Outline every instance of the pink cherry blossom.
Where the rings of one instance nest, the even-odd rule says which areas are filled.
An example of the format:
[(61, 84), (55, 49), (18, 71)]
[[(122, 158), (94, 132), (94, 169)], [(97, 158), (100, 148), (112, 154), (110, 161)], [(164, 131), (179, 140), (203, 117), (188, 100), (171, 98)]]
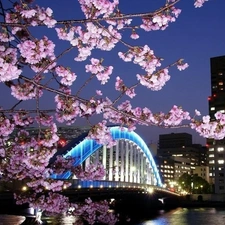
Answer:
[(73, 73), (67, 68), (65, 68), (61, 66), (57, 66), (55, 69), (56, 74), (60, 77), (62, 77), (61, 81), (60, 81), (63, 85), (70, 86), (71, 86), (76, 79), (77, 75), (76, 77), (75, 73)]
[(19, 76), (22, 72), (22, 70), (18, 68), (17, 61), (17, 53), (16, 49), (12, 48), (6, 48), (4, 45), (0, 45), (0, 82), (10, 81), (11, 80), (18, 79)]
[(98, 163), (97, 165), (93, 164), (89, 164), (85, 169), (84, 171), (81, 167), (81, 166), (76, 167), (72, 170), (74, 174), (75, 174), (78, 179), (85, 180), (102, 180), (106, 174), (106, 172), (102, 164)]
[(180, 64), (177, 65), (178, 70), (181, 70), (179, 71), (184, 70), (189, 66), (187, 63), (182, 64), (184, 63)]
[(202, 7), (205, 2), (209, 0), (195, 0), (194, 6), (197, 8), (198, 7)]

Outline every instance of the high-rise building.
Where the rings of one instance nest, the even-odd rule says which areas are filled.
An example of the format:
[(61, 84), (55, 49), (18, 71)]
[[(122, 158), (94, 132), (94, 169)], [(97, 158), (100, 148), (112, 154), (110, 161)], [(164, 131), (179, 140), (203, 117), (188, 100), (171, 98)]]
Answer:
[[(225, 114), (225, 56), (221, 56), (217, 57), (210, 58), (211, 74), (211, 96), (208, 97), (209, 109), (209, 113), (212, 121), (215, 119), (214, 114), (219, 111)], [(207, 139), (208, 151), (209, 173), (211, 182), (214, 184), (214, 189), (215, 193), (225, 193), (225, 139), (219, 140)]]
[(190, 174), (195, 174), (196, 167), (206, 167), (207, 163), (207, 148), (199, 144), (192, 144), (192, 135), (187, 133), (172, 133), (170, 134), (163, 134), (159, 135), (159, 141), (157, 153), (157, 157), (155, 159), (158, 169), (160, 172), (162, 180), (166, 187), (170, 187), (170, 183), (177, 182), (180, 176), (185, 173)]
[(211, 96), (208, 97), (209, 107), (209, 114), (214, 120), (214, 113), (218, 111), (225, 112), (225, 56), (221, 56), (219, 57), (215, 57), (210, 59), (211, 75)]
[(172, 133), (170, 134), (163, 134), (159, 135), (159, 146), (157, 151), (157, 155), (161, 157), (184, 157), (190, 160), (191, 170), (193, 171), (195, 168), (195, 166), (205, 165), (206, 163), (206, 149), (202, 146), (198, 144), (192, 144), (192, 135), (187, 133)]

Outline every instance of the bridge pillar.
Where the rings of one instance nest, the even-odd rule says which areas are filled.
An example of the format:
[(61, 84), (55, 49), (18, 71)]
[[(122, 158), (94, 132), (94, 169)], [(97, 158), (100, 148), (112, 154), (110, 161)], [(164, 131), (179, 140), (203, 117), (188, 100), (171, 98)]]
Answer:
[(129, 182), (129, 149), (130, 145), (129, 142), (125, 142), (126, 147), (125, 150), (125, 181), (128, 182)]
[(121, 160), (120, 165), (120, 181), (123, 181), (121, 182), (125, 181), (125, 172), (124, 168), (125, 154), (126, 149), (125, 142), (120, 140), (121, 149), (120, 154), (120, 162)]
[(137, 174), (138, 170), (137, 163), (137, 147), (135, 146), (133, 146), (133, 168), (134, 166), (133, 175), (133, 182), (137, 183)]
[[(107, 154), (107, 150), (106, 146), (103, 146), (103, 150), (102, 163), (104, 167), (105, 169), (106, 167), (106, 162)], [(102, 178), (105, 179), (106, 179), (106, 177)]]
[(120, 167), (119, 162), (119, 143), (118, 141), (115, 147), (115, 152), (116, 150), (115, 154), (116, 152), (115, 157), (115, 164), (116, 168), (115, 181), (119, 181), (119, 169), (120, 171), (119, 165)]
[(140, 165), (140, 150), (138, 147), (137, 160), (137, 182), (140, 183), (141, 183), (140, 178), (140, 168), (141, 170)]
[(111, 147), (109, 151), (110, 151), (109, 154), (109, 180), (112, 181), (113, 181), (113, 171), (114, 173), (113, 164), (113, 147)]
[(133, 168), (134, 170), (133, 165), (133, 147), (131, 144), (130, 153), (130, 157), (129, 172), (129, 182), (133, 182)]
[(85, 169), (90, 163), (90, 157), (88, 157), (85, 161)]
[(141, 168), (140, 166), (141, 169), (140, 173), (142, 181), (141, 179), (142, 184), (143, 183), (145, 183), (145, 179), (144, 168), (144, 164), (143, 160), (144, 162), (144, 157), (142, 151), (140, 157), (141, 164)]

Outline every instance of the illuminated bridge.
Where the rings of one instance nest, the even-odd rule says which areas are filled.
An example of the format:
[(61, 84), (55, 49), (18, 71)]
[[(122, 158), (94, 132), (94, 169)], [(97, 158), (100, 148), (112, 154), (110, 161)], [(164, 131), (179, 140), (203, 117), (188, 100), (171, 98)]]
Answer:
[[(101, 163), (104, 167), (106, 169), (107, 173), (103, 180), (106, 181), (110, 181), (114, 181), (117, 186), (119, 185), (118, 182), (126, 183), (151, 185), (159, 187), (162, 187), (162, 183), (155, 163), (149, 148), (147, 146), (141, 137), (137, 133), (133, 132), (129, 132), (127, 128), (122, 129), (116, 126), (110, 128), (111, 133), (114, 140), (116, 140), (116, 145), (112, 147), (108, 148), (99, 144), (95, 140), (87, 139), (87, 132), (72, 141), (67, 145), (63, 148), (58, 151), (57, 155), (62, 155), (65, 157), (72, 157), (76, 159), (73, 166), (82, 165), (84, 169), (87, 165)], [(54, 175), (54, 179), (71, 179), (71, 172), (67, 171), (66, 173), (58, 175)], [(95, 181), (90, 184), (90, 182), (83, 182), (83, 184), (89, 185), (95, 185)], [(110, 182), (110, 186), (114, 183)]]
[[(130, 132), (125, 128), (122, 129), (118, 127), (111, 127), (110, 129), (113, 139), (116, 140), (116, 145), (112, 147), (108, 148), (99, 144), (94, 140), (86, 139), (87, 133), (84, 134), (71, 142), (63, 148), (59, 150), (57, 154), (61, 154), (65, 157), (72, 157), (76, 159), (74, 166), (82, 164), (84, 168), (90, 164), (95, 164), (99, 163), (103, 164), (104, 168), (106, 169), (107, 173), (103, 180), (119, 182), (125, 182), (142, 184), (153, 185), (161, 187), (162, 185), (158, 171), (156, 165), (149, 149), (143, 140), (138, 134), (134, 132)], [(65, 173), (60, 175), (55, 175), (54, 178), (59, 179), (71, 179), (71, 172), (69, 171)]]
[[(159, 173), (149, 148), (140, 136), (134, 132), (129, 132), (127, 128), (120, 129), (122, 128), (116, 126), (110, 127), (110, 131), (114, 140), (116, 140), (116, 145), (112, 147), (108, 148), (105, 146), (98, 144), (95, 140), (87, 139), (87, 132), (72, 141), (64, 147), (58, 150), (57, 155), (62, 155), (65, 157), (70, 157), (75, 158), (74, 166), (82, 165), (83, 169), (90, 164), (102, 163), (107, 172), (103, 180), (83, 181), (72, 177), (71, 171), (58, 175), (54, 175), (54, 179), (66, 179), (72, 183), (71, 187), (69, 189), (71, 190), (70, 197), (75, 200), (84, 198), (88, 196), (92, 197), (98, 195), (104, 195), (108, 197), (112, 197), (116, 194), (143, 193), (157, 193), (157, 199), (172, 196), (178, 196), (178, 194), (169, 191), (163, 188)], [(78, 195), (82, 198), (77, 197)]]

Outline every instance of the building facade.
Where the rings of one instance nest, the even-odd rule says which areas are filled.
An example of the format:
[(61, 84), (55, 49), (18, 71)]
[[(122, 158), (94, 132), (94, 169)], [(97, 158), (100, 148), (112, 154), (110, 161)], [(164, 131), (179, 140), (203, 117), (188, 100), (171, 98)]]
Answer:
[(182, 157), (187, 158), (190, 162), (192, 172), (195, 168), (195, 166), (206, 165), (207, 163), (207, 148), (199, 144), (192, 144), (192, 135), (187, 133), (173, 133), (169, 134), (163, 134), (159, 135), (159, 146), (157, 154), (162, 157)]
[(165, 187), (169, 187), (170, 182), (174, 181), (174, 175), (175, 171), (174, 167), (175, 165), (174, 159), (173, 159), (169, 157), (155, 157), (155, 161), (157, 165), (158, 170), (160, 174), (161, 178), (162, 181), (165, 186)]
[(203, 165), (201, 166), (196, 166), (194, 172), (194, 174), (197, 174), (198, 176), (203, 178), (204, 179), (208, 182), (210, 182), (209, 179), (209, 166), (205, 166)]
[(176, 182), (182, 174), (186, 173), (192, 175), (190, 174), (194, 174), (196, 167), (203, 166), (207, 166), (207, 148), (199, 144), (192, 144), (192, 135), (187, 133), (173, 133), (169, 134), (163, 134), (159, 135), (159, 144), (158, 146), (156, 162), (161, 175), (162, 181), (168, 186), (172, 182)]
[[(212, 121), (215, 119), (214, 114), (219, 111), (225, 114), (225, 60), (225, 56), (221, 56), (217, 57), (210, 58), (211, 76), (211, 96), (208, 97), (209, 113)], [(214, 189), (215, 193), (225, 193), (225, 139), (219, 140), (208, 139), (207, 142), (208, 148), (208, 152), (209, 172), (210, 182), (214, 185)]]

